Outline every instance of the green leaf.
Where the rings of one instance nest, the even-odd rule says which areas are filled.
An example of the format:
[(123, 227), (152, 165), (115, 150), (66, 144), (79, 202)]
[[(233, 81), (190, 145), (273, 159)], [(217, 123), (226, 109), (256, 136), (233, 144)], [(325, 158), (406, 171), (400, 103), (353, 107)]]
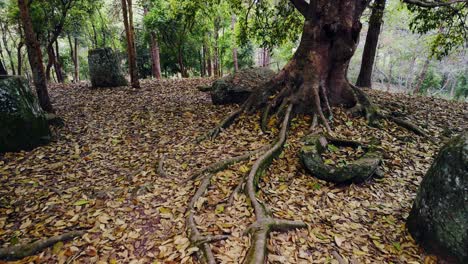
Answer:
[(327, 147), (330, 152), (335, 152), (339, 150), (340, 149), (332, 144), (328, 144)]
[(89, 203), (89, 201), (84, 199), (82, 199), (77, 201), (72, 205), (79, 206), (85, 205)]
[(225, 209), (223, 205), (218, 205), (215, 210), (216, 215), (217, 214), (220, 214), (224, 212), (224, 208)]
[(395, 248), (396, 249), (399, 251), (401, 251), (401, 246), (399, 242), (393, 242), (393, 245)]

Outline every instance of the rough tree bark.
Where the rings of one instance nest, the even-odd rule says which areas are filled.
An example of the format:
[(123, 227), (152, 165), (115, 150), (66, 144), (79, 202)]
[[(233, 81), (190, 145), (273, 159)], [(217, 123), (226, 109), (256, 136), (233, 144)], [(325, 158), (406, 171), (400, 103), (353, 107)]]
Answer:
[(131, 86), (134, 88), (140, 88), (140, 87), (136, 62), (136, 56), (135, 41), (134, 34), (133, 17), (132, 4), (132, 0), (122, 0), (122, 7), (124, 22), (125, 29), (127, 42), (127, 48), (128, 56), (129, 70), (131, 82)]
[(382, 23), (382, 19), (385, 7), (386, 0), (376, 0), (372, 8), (372, 13), (369, 22), (369, 27), (363, 52), (361, 66), (359, 75), (357, 80), (356, 85), (360, 87), (367, 87), (371, 88), (372, 84), (372, 78), (373, 66), (375, 58), (377, 48), (378, 40), (380, 33)]
[(54, 111), (52, 106), (50, 100), (48, 93), (45, 73), (43, 64), (41, 51), (35, 32), (33, 31), (33, 27), (29, 12), (28, 3), (24, 0), (18, 0), (18, 6), (19, 6), (21, 22), (24, 30), (25, 40), (28, 52), (28, 56), (32, 72), (34, 84), (38, 95), (39, 102), (44, 111), (50, 112)]
[(243, 106), (245, 110), (250, 111), (260, 109), (264, 107), (270, 111), (276, 109), (286, 101), (295, 105), (294, 109), (296, 113), (316, 113), (327, 130), (331, 130), (325, 117), (323, 109), (330, 114), (330, 106), (342, 105), (348, 107), (354, 106), (357, 102), (352, 89), (346, 77), (348, 65), (358, 43), (361, 26), (359, 19), (366, 5), (366, 1), (337, 0), (333, 1), (314, 0), (309, 4), (302, 0), (291, 1), (305, 18), (300, 45), (290, 62), (269, 82), (261, 89), (256, 90)]

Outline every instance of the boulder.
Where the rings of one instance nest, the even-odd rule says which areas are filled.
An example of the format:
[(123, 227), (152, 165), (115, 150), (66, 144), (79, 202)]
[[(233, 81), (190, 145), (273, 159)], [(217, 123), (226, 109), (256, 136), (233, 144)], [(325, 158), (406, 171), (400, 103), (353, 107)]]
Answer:
[(18, 76), (0, 76), (0, 153), (10, 151), (29, 150), (37, 146), (48, 143), (50, 140), (51, 134), (45, 114), (41, 108), (27, 81), (23, 78)]
[(113, 87), (124, 86), (128, 85), (127, 81), (121, 71), (120, 66), (120, 61), (116, 53), (110, 48), (99, 48), (97, 49), (89, 50), (88, 55), (89, 70), (91, 82), (93, 87)]
[(407, 221), (407, 228), (415, 240), (427, 251), (460, 263), (468, 263), (468, 133), (466, 130), (463, 134), (453, 139), (442, 148), (421, 183), (411, 211)]
[(252, 68), (241, 70), (233, 74), (231, 74), (215, 81), (212, 85), (211, 92), (212, 103), (218, 105), (229, 104), (241, 104), (246, 100), (254, 89), (263, 85), (275, 76), (275, 72), (268, 68), (262, 67), (264, 68)]
[[(342, 140), (328, 137), (319, 134), (317, 135), (310, 135), (305, 138), (304, 144), (299, 153), (300, 160), (306, 169), (308, 171), (315, 177), (325, 181), (339, 184), (344, 183), (361, 183), (373, 176), (381, 177), (379, 169), (382, 158), (382, 153), (362, 144), (358, 142)], [(367, 151), (362, 157), (342, 167), (338, 167), (326, 164), (324, 162), (321, 156), (322, 153), (327, 150), (328, 143), (334, 146), (350, 147), (355, 148), (360, 147)]]

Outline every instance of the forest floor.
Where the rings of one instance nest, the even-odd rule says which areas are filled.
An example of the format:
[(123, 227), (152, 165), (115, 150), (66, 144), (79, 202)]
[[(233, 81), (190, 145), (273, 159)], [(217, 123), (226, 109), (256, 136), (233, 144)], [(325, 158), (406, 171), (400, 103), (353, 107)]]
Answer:
[[(235, 107), (213, 106), (208, 95), (197, 90), (195, 86), (211, 82), (206, 79), (187, 79), (183, 80), (143, 81), (140, 91), (124, 87), (109, 89), (90, 89), (83, 85), (53, 86), (51, 90), (54, 107), (65, 122), (64, 127), (54, 129), (54, 142), (29, 152), (9, 153), (0, 156), (0, 243), (3, 247), (60, 234), (71, 230), (86, 229), (85, 235), (70, 242), (58, 243), (37, 255), (17, 262), (64, 263), (197, 263), (194, 253), (199, 249), (190, 246), (185, 226), (186, 208), (200, 181), (183, 182), (194, 171), (207, 165), (270, 144), (278, 130), (273, 128), (271, 133), (261, 133), (258, 116), (243, 117), (234, 125), (220, 134), (216, 140), (194, 144), (195, 139), (213, 127)], [(425, 255), (409, 236), (404, 224), (419, 184), (444, 138), (458, 133), (467, 126), (468, 105), (437, 99), (369, 91), (373, 100), (383, 108), (398, 112), (428, 130), (437, 140), (433, 143), (391, 123), (384, 123), (382, 129), (369, 127), (364, 119), (348, 117), (342, 110), (336, 108), (332, 125), (337, 137), (364, 141), (377, 140), (385, 151), (383, 169), (385, 177), (356, 185), (333, 185), (314, 178), (303, 170), (297, 156), (302, 137), (307, 134), (310, 120), (302, 117), (293, 118), (286, 148), (262, 178), (258, 195), (278, 218), (305, 221), (309, 227), (283, 233), (272, 232), (268, 244), (268, 263), (338, 263), (339, 255), (347, 263), (421, 263), (436, 260)], [(225, 202), (254, 161), (253, 157), (248, 161), (239, 163), (214, 175), (207, 193), (196, 203), (196, 221), (201, 233), (229, 235), (226, 240), (210, 243), (219, 263), (241, 263), (249, 245), (249, 237), (242, 232), (256, 219), (244, 194), (235, 195), (232, 207)], [(347, 150), (330, 154), (331, 163), (347, 157)], [(165, 177), (158, 173), (159, 161), (164, 156)]]

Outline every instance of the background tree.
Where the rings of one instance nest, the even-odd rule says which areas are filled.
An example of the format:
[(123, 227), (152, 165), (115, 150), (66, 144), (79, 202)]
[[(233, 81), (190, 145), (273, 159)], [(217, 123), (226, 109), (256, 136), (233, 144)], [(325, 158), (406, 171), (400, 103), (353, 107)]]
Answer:
[(138, 75), (136, 60), (136, 54), (135, 41), (133, 21), (133, 6), (131, 0), (122, 0), (122, 8), (125, 30), (126, 34), (127, 46), (128, 59), (130, 76), (131, 82), (131, 86), (135, 88), (139, 88), (140, 86), (139, 82)]
[(47, 88), (47, 84), (46, 79), (40, 46), (33, 28), (29, 12), (29, 8), (27, 3), (23, 0), (18, 0), (18, 4), (20, 13), (21, 20), (24, 32), (25, 40), (28, 52), (28, 56), (32, 72), (34, 83), (37, 93), (40, 104), (44, 111), (50, 112), (54, 111), (52, 106), (50, 100)]
[(372, 87), (372, 76), (374, 61), (376, 53), (378, 41), (382, 24), (382, 20), (385, 7), (386, 0), (375, 0), (372, 7), (372, 12), (369, 21), (369, 28), (367, 34), (366, 40), (362, 57), (361, 67), (360, 71), (356, 85), (360, 87)]

